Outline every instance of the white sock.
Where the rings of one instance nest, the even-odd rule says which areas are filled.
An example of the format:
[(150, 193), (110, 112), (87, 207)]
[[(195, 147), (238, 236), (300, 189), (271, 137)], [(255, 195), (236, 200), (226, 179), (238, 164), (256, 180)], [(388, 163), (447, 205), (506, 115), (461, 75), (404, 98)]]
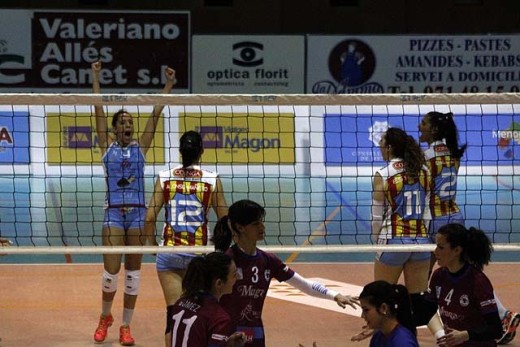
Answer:
[(124, 308), (123, 313), (123, 318), (122, 325), (127, 326), (129, 326), (132, 320), (133, 315), (134, 311), (135, 310), (131, 309)]

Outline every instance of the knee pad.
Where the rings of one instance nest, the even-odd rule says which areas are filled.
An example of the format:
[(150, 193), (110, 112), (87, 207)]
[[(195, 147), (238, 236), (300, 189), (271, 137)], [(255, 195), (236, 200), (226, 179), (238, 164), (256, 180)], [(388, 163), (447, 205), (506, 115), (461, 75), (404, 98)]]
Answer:
[(129, 295), (137, 295), (139, 290), (140, 284), (140, 270), (128, 271), (130, 270), (125, 270), (125, 285), (124, 292)]
[(169, 305), (171, 306), (167, 306), (166, 324), (166, 328), (165, 335), (172, 331), (173, 325), (173, 321), (171, 317), (173, 316), (174, 306), (175, 305)]
[(105, 270), (102, 277), (102, 291), (108, 293), (112, 293), (116, 291), (117, 290), (118, 282), (118, 274), (111, 274)]

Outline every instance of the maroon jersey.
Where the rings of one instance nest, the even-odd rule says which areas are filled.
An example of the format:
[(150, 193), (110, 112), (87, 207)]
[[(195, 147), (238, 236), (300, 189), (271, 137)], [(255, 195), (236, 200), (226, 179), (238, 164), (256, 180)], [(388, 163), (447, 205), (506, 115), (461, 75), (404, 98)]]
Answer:
[[(469, 330), (482, 331), (485, 324), (483, 316), (487, 314), (495, 312), (498, 317), (498, 311), (491, 282), (483, 272), (471, 265), (467, 264), (458, 273), (454, 274), (450, 273), (447, 268), (443, 267), (436, 270), (431, 277), (427, 299), (438, 304), (440, 317), (445, 326), (458, 330)], [(461, 346), (496, 346), (496, 342), (493, 340), (488, 342), (480, 341), (467, 341)]]
[(264, 303), (270, 283), (272, 278), (276, 278), (280, 282), (288, 280), (294, 276), (294, 271), (289, 268), (278, 257), (273, 254), (257, 249), (257, 254), (253, 256), (248, 255), (241, 251), (237, 245), (233, 245), (226, 253), (232, 257), (237, 267), (239, 278), (234, 285), (232, 294), (222, 296), (220, 303), (230, 316), (236, 331), (241, 331), (245, 333), (247, 337), (247, 342), (246, 346), (265, 346), (265, 340), (262, 319), (261, 317)]
[(173, 321), (171, 334), (172, 338), (172, 347), (188, 347), (225, 346), (227, 342), (227, 338), (234, 332), (229, 315), (219, 304), (216, 298), (209, 294), (204, 294), (198, 302), (185, 298), (181, 298), (175, 303), (173, 313), (170, 317)]

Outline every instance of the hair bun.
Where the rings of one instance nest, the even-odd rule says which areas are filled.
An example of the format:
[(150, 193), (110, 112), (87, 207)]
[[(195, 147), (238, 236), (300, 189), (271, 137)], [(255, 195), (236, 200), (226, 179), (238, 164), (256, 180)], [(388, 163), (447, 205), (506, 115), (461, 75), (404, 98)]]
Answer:
[(201, 148), (203, 144), (202, 137), (199, 132), (193, 131), (187, 131), (182, 135), (180, 139), (180, 143), (181, 147), (192, 147)]

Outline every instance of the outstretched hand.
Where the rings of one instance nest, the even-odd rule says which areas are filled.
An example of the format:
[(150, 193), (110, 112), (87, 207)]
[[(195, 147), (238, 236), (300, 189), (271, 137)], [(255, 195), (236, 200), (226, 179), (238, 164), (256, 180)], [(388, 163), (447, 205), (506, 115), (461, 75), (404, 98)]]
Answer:
[(176, 73), (176, 71), (175, 70), (167, 66), (164, 72), (165, 76), (166, 77), (168, 81), (172, 81), (174, 85), (177, 81), (175, 77)]
[(352, 297), (348, 295), (337, 294), (334, 298), (334, 299), (340, 307), (344, 308), (347, 306), (345, 305), (350, 305), (352, 308), (357, 309), (356, 305), (360, 307), (359, 299), (356, 297)]
[[(12, 245), (12, 242), (9, 240), (4, 238), (0, 238), (0, 247), (8, 247)], [(0, 252), (0, 256), (6, 255), (1, 253)]]
[(100, 72), (102, 66), (101, 61), (96, 61), (91, 64), (91, 67), (94, 73), (96, 73), (96, 74)]
[(458, 346), (465, 342), (469, 340), (469, 335), (467, 331), (460, 331), (450, 328), (445, 324), (444, 329), (446, 333), (445, 335), (437, 339), (437, 346), (448, 347)]
[(366, 324), (365, 326), (362, 327), (362, 331), (359, 333), (351, 337), (351, 341), (356, 342), (358, 342), (366, 339), (370, 337), (374, 334), (374, 330), (369, 328)]
[(246, 336), (244, 332), (236, 332), (229, 336), (229, 337), (227, 341), (226, 347), (243, 347), (246, 341)]

